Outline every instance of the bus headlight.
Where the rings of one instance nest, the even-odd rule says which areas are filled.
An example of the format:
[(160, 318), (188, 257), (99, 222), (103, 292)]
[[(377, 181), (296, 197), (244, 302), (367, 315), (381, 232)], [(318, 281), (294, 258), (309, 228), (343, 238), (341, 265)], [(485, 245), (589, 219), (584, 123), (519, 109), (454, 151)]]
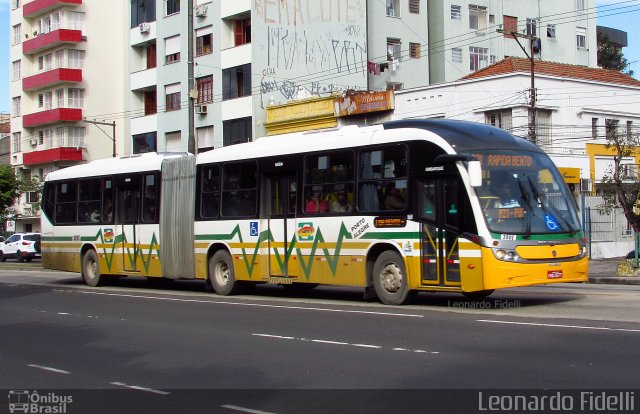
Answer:
[(518, 256), (515, 250), (495, 249), (494, 252), (495, 257), (499, 260), (508, 261), (516, 261), (518, 260)]

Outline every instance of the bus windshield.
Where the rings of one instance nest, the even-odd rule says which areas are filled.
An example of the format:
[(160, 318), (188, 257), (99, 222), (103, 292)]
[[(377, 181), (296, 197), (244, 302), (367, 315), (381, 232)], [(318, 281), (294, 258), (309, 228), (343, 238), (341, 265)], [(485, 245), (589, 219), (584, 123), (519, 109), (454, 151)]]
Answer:
[(575, 233), (581, 230), (574, 202), (567, 186), (550, 158), (540, 153), (528, 153), (515, 155), (508, 150), (494, 151), (476, 151), (475, 156), (481, 161), (483, 178), (482, 185), (476, 189), (489, 230), (494, 233), (521, 234), (527, 237), (533, 234), (564, 233)]

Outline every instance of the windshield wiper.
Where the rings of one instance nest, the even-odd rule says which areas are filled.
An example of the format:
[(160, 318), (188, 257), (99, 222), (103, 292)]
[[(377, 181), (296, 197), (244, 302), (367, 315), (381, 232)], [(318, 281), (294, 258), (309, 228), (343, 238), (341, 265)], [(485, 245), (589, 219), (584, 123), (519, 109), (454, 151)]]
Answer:
[(534, 214), (534, 210), (531, 204), (531, 201), (529, 197), (529, 192), (525, 190), (524, 186), (522, 183), (521, 178), (517, 178), (517, 182), (522, 195), (522, 199), (527, 208), (527, 216), (525, 220), (525, 238), (529, 238), (531, 234), (531, 215)]
[[(545, 215), (549, 217), (553, 217), (559, 220), (561, 225), (565, 227), (569, 230), (570, 235), (577, 233), (577, 230), (573, 228), (570, 224), (560, 213), (549, 201), (545, 194), (540, 192), (536, 185), (534, 183), (530, 176), (527, 176), (527, 178), (536, 198), (538, 205), (543, 211)], [(555, 210), (556, 214), (552, 215), (547, 209), (547, 205)]]

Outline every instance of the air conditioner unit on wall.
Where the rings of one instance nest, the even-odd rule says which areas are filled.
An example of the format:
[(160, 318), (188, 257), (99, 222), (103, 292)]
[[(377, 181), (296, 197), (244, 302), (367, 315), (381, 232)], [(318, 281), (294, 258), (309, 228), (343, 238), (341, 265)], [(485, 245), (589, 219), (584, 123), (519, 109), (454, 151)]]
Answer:
[(207, 6), (203, 5), (198, 5), (200, 6), (196, 6), (195, 11), (195, 15), (198, 17), (205, 17), (207, 14)]
[(139, 26), (140, 33), (149, 33), (150, 29), (150, 24), (148, 23), (141, 23)]
[(195, 108), (195, 113), (200, 114), (206, 114), (208, 109), (207, 105), (196, 105)]
[(35, 139), (31, 139), (30, 142), (30, 144), (34, 146), (37, 145), (37, 140)]

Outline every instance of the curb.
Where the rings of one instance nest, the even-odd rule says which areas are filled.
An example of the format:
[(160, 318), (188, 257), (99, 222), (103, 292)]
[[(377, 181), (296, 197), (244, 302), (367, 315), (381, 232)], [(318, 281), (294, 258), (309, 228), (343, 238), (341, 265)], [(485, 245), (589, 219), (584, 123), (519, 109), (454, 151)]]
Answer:
[(589, 277), (588, 283), (595, 284), (609, 284), (632, 285), (640, 285), (640, 277), (629, 276), (627, 277), (621, 276), (623, 277), (599, 276)]

